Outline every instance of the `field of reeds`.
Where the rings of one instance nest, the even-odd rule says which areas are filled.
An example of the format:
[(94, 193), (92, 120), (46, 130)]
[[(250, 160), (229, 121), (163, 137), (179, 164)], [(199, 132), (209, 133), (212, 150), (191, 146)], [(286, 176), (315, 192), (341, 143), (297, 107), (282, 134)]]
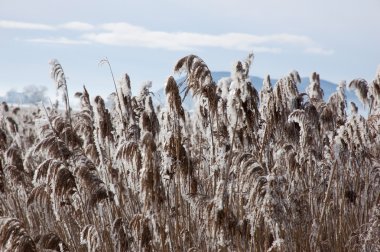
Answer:
[[(12, 107), (3, 102), (0, 112), (0, 251), (234, 251), (380, 251), (380, 70), (371, 82), (361, 79), (340, 83), (335, 93), (324, 101), (318, 73), (312, 73), (309, 86), (305, 93), (298, 92), (299, 75), (295, 70), (272, 85), (269, 75), (265, 80), (261, 90), (256, 90), (251, 83), (249, 72), (253, 58), (251, 53), (247, 59), (236, 63), (230, 77), (215, 83), (207, 66), (199, 57), (192, 55), (180, 59), (174, 67), (174, 71), (186, 74), (186, 82), (177, 83), (174, 77), (169, 77), (165, 86), (166, 106), (154, 106), (149, 83), (143, 86), (137, 95), (132, 95), (130, 79), (127, 73), (115, 86), (113, 109), (107, 109), (103, 97), (92, 97), (86, 88), (75, 94), (81, 105), (79, 112), (72, 110), (65, 75), (57, 60), (51, 60), (52, 78), (63, 99), (62, 110), (55, 105), (26, 108)], [(363, 104), (346, 104), (345, 88), (354, 88)], [(181, 96), (192, 96), (196, 107), (190, 112), (183, 109)], [(366, 106), (369, 115), (359, 115), (357, 106)]]

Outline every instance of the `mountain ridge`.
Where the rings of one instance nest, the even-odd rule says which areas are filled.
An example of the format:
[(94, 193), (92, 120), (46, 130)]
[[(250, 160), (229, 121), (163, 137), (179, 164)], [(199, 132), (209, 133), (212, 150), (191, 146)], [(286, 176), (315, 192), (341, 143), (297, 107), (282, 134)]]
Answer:
[[(324, 96), (323, 97), (324, 101), (328, 101), (329, 97), (335, 92), (339, 84), (322, 79), (320, 80), (321, 86), (324, 92)], [(356, 96), (353, 90), (346, 89), (347, 104), (349, 108), (350, 102), (354, 102), (358, 107), (361, 114), (365, 114), (365, 110), (359, 100)], [(155, 96), (156, 103), (162, 106), (166, 103), (166, 97), (165, 93), (164, 88), (161, 88), (154, 92)], [(227, 71), (217, 71), (212, 73), (213, 80), (217, 83), (220, 79), (231, 76), (231, 73)], [(306, 94), (306, 89), (309, 85), (310, 81), (309, 77), (301, 77), (301, 83), (297, 85), (298, 89), (300, 93), (305, 92)], [(256, 76), (250, 76), (251, 81), (256, 90), (259, 92), (262, 88), (263, 78)], [(183, 107), (187, 110), (192, 110), (194, 106), (192, 100), (191, 95), (188, 95), (183, 102)], [(272, 86), (274, 86), (279, 79), (271, 79)], [(184, 76), (175, 81), (179, 83), (184, 81)]]

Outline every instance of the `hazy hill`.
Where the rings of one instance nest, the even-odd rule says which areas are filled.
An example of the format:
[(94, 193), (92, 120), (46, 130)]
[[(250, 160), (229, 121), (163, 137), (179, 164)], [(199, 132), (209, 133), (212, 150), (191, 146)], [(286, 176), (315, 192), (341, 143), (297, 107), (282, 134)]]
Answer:
[[(327, 101), (331, 94), (336, 91), (337, 84), (326, 80), (321, 79), (321, 86), (324, 91), (324, 100)], [(358, 99), (353, 91), (346, 89), (347, 103), (349, 108), (349, 104), (352, 100), (358, 106), (360, 113), (365, 114), (365, 112), (361, 103)], [(164, 105), (166, 101), (164, 87), (155, 92), (155, 102), (159, 104)], [(263, 83), (263, 78), (255, 76), (251, 76), (251, 80), (253, 84), (257, 91), (260, 91)], [(306, 89), (309, 84), (309, 77), (301, 77), (301, 84), (298, 84), (298, 88), (299, 92), (306, 92)], [(213, 72), (212, 75), (215, 82), (216, 82), (222, 78), (226, 77), (230, 77), (230, 72), (221, 71), (219, 72)], [(192, 95), (188, 95), (183, 103), (183, 107), (188, 110), (191, 110), (193, 107), (193, 102), (191, 96)], [(273, 86), (275, 85), (278, 79), (271, 79), (272, 85)], [(176, 81), (179, 83), (184, 81), (184, 77)]]

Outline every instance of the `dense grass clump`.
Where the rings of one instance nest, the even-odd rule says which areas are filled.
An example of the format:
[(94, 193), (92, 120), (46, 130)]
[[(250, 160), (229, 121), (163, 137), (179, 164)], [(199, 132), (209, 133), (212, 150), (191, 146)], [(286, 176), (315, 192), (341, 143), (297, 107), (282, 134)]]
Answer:
[[(175, 66), (175, 72), (185, 72), (186, 82), (178, 85), (173, 77), (168, 78), (165, 90), (167, 101), (165, 106), (154, 107), (149, 83), (143, 84), (139, 95), (132, 95), (129, 76), (125, 75), (115, 86), (114, 107), (108, 110), (101, 96), (92, 98), (85, 87), (75, 95), (80, 101), (80, 111), (72, 111), (68, 97), (68, 87), (62, 67), (57, 60), (51, 61), (52, 77), (63, 97), (65, 106), (63, 112), (56, 107), (14, 108), (3, 103), (0, 112), (0, 251), (380, 251), (380, 71), (371, 84), (362, 79), (353, 80), (348, 87), (356, 89), (361, 101), (369, 108), (369, 116), (363, 117), (353, 103), (347, 108), (345, 92), (346, 85), (343, 81), (332, 96), (325, 100), (318, 73), (312, 73), (306, 94), (298, 92), (299, 74), (295, 71), (283, 77), (273, 87), (269, 76), (265, 79), (261, 90), (257, 91), (251, 83), (249, 72), (253, 59), (252, 53), (246, 60), (237, 62), (230, 77), (215, 83), (205, 61), (194, 55), (185, 56)], [(195, 108), (192, 112), (183, 110), (181, 92), (194, 98)]]

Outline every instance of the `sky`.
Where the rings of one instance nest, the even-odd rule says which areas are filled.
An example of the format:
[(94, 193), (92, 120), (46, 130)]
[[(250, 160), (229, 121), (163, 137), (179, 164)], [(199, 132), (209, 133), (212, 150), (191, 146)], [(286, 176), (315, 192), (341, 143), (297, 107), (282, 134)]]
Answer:
[(348, 81), (360, 77), (372, 81), (380, 64), (379, 0), (358, 1), (354, 0), (339, 1), (333, 0), (268, 0), (264, 1), (248, 0), (162, 0), (158, 1), (148, 0), (131, 1), (127, 0), (68, 0), (64, 1), (50, 0), (0, 0), (0, 97), (12, 88), (20, 91), (27, 85), (41, 85), (49, 88), (49, 95), (55, 95), (55, 86), (50, 76), (49, 60), (56, 58), (61, 64), (67, 78), (68, 89), (71, 94), (81, 90), (85, 84), (91, 96), (100, 95), (107, 97), (114, 89), (112, 78), (107, 67), (98, 64), (102, 59), (108, 58), (117, 79), (127, 72), (130, 76), (134, 93), (138, 91), (141, 84), (146, 81), (153, 81), (153, 90), (163, 87), (168, 76), (173, 75), (174, 64), (181, 58), (190, 54), (195, 54), (202, 58), (212, 71), (230, 71), (235, 61), (245, 59), (251, 50), (256, 56), (250, 74), (261, 77), (270, 74), (274, 79), (288, 74), (291, 70), (298, 70), (301, 76), (308, 76), (316, 70), (322, 78), (336, 83), (343, 79)]

